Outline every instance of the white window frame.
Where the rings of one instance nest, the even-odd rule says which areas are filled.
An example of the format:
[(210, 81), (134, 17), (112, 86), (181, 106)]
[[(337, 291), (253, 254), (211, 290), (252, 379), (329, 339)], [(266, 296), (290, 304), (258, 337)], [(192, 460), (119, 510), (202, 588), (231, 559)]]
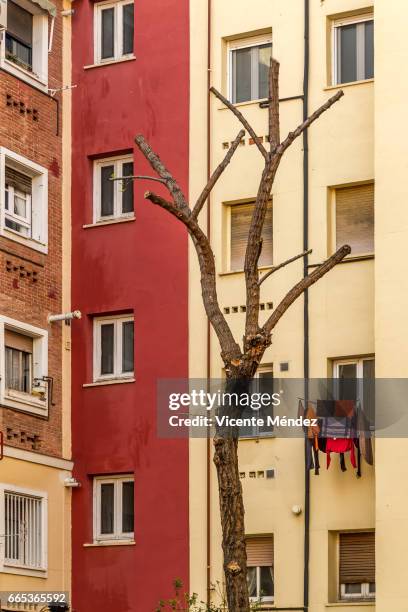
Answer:
[[(253, 434), (243, 435), (239, 437), (239, 440), (253, 439), (266, 438), (272, 438), (276, 436), (274, 431), (268, 433), (259, 431), (259, 426), (255, 425), (253, 429)], [(259, 381), (260, 376), (258, 375), (261, 373), (274, 373), (273, 364), (267, 364), (263, 365), (260, 365), (253, 379)], [(256, 416), (258, 412), (254, 412), (254, 416)], [(258, 385), (260, 383), (255, 383)]]
[[(259, 36), (255, 36), (251, 38), (229, 41), (228, 44), (228, 98), (232, 103), (233, 97), (233, 90), (234, 86), (233, 73), (233, 52), (245, 48), (256, 48), (263, 45), (269, 44), (273, 45), (272, 40), (272, 34), (267, 35)], [(254, 97), (256, 83), (258, 87), (257, 93), (259, 94), (258, 71), (253, 69), (258, 66), (252, 56), (251, 58), (251, 99), (246, 101), (233, 103), (236, 104), (240, 104), (255, 103), (264, 98)]]
[[(134, 371), (130, 372), (122, 372), (122, 324), (128, 322), (134, 322), (134, 315), (124, 315), (118, 316), (98, 317), (94, 318), (93, 337), (94, 337), (93, 348), (94, 359), (93, 362), (93, 375), (94, 382), (108, 380), (134, 379)], [(114, 323), (114, 353), (113, 357), (114, 367), (114, 372), (111, 374), (101, 374), (100, 370), (101, 358), (101, 326), (107, 323)]]
[(258, 593), (260, 593), (260, 568), (263, 567), (272, 567), (273, 569), (273, 566), (251, 566), (256, 568), (256, 580), (257, 584), (256, 586), (258, 595), (255, 597), (250, 597), (250, 602), (261, 602), (261, 604), (268, 603), (272, 603), (274, 600), (274, 596), (262, 596)]
[(41, 568), (34, 568), (30, 566), (19, 565), (15, 563), (8, 563), (5, 559), (5, 545), (4, 541), (0, 541), (0, 572), (20, 575), (46, 577), (47, 575), (48, 553), (48, 534), (47, 530), (48, 522), (48, 497), (47, 492), (18, 487), (13, 484), (0, 483), (0, 534), (1, 540), (5, 540), (2, 536), (5, 532), (5, 493), (19, 494), (35, 498), (41, 500)]
[[(342, 26), (363, 24), (368, 21), (374, 21), (374, 16), (372, 12), (371, 14), (365, 14), (360, 16), (346, 17), (337, 20), (333, 20), (332, 25), (332, 85), (343, 85), (346, 83), (340, 83), (339, 80), (340, 76), (339, 71), (339, 60), (340, 56), (339, 51), (339, 44), (338, 31)], [(357, 40), (357, 50), (356, 52), (359, 57), (356, 58), (357, 64), (357, 77), (356, 81), (350, 81), (353, 82), (368, 81), (372, 80), (371, 78), (367, 79), (363, 76), (360, 80), (358, 77), (358, 71), (363, 71), (364, 57), (364, 48), (361, 52), (361, 47), (364, 43), (364, 36), (361, 43), (360, 40), (360, 53), (358, 48), (359, 44)]]
[[(130, 532), (122, 532), (121, 524), (122, 518), (122, 505), (123, 501), (120, 493), (122, 484), (126, 482), (134, 482), (134, 474), (126, 474), (128, 475), (96, 476), (93, 480), (93, 537), (95, 543), (114, 541), (134, 541), (134, 531)], [(100, 522), (101, 516), (101, 484), (114, 484), (114, 530), (113, 534), (102, 534)]]
[[(4, 147), (0, 147), (0, 235), (47, 255), (48, 251), (48, 170), (36, 163)], [(29, 176), (32, 180), (31, 211), (31, 236), (25, 236), (19, 232), (6, 227), (5, 222), (6, 215), (5, 206), (5, 169), (8, 164), (20, 172)]]
[(358, 583), (361, 587), (360, 593), (346, 593), (346, 584), (342, 583), (340, 586), (340, 594), (341, 600), (375, 600), (375, 592), (370, 592), (369, 587), (370, 583), (364, 582), (366, 583)]
[[(115, 61), (119, 61), (123, 59), (135, 57), (133, 52), (126, 54), (123, 53), (123, 6), (135, 3), (133, 1), (125, 0), (119, 0), (115, 2), (109, 1), (96, 3), (94, 7), (94, 60), (95, 64), (99, 64), (110, 63)], [(102, 33), (101, 24), (101, 15), (102, 11), (113, 7), (114, 11), (114, 56), (107, 58), (102, 58), (101, 55)]]
[[(122, 177), (123, 165), (130, 162), (134, 164), (134, 159), (132, 155), (122, 156), (100, 159), (94, 161), (93, 191), (93, 200), (94, 204), (93, 209), (93, 219), (94, 223), (102, 223), (115, 219), (134, 218), (134, 210), (127, 213), (122, 213), (122, 197), (123, 181), (117, 180), (113, 181), (114, 185), (113, 188), (114, 198), (113, 215), (101, 216), (101, 168), (113, 165), (115, 177)], [(133, 182), (129, 181), (126, 187), (128, 189), (133, 189)]]
[[(375, 361), (375, 356), (373, 355), (359, 358), (337, 359), (333, 361), (333, 378), (339, 380), (339, 370), (342, 365), (356, 365), (356, 378), (359, 382), (357, 387), (358, 399), (363, 400), (363, 383), (364, 379), (363, 374), (364, 361)], [(335, 388), (335, 393), (337, 397), (338, 387), (336, 383)]]
[(17, 4), (29, 12), (33, 14), (32, 71), (23, 68), (10, 60), (6, 59), (5, 44), (5, 31), (0, 32), (0, 67), (33, 86), (46, 91), (48, 86), (48, 49), (49, 43), (48, 39), (49, 35), (49, 15), (36, 4), (27, 0), (12, 0)]
[(28, 336), (33, 339), (32, 372), (32, 379), (42, 380), (43, 377), (48, 375), (48, 331), (14, 319), (0, 315), (0, 404), (14, 409), (43, 416), (47, 416), (48, 412), (48, 395), (46, 385), (42, 386), (44, 393), (40, 396), (33, 393), (33, 389), (28, 393), (18, 391), (6, 388), (5, 329)]

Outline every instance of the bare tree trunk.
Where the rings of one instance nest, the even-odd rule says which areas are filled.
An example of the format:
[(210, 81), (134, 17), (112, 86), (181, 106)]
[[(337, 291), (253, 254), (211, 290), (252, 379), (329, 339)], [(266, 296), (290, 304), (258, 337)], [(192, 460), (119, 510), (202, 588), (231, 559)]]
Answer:
[(217, 470), (222, 534), (222, 544), (224, 559), (224, 569), (226, 585), (226, 593), (229, 610), (239, 612), (249, 612), (249, 599), (247, 582), (244, 510), (241, 481), (239, 476), (238, 459), (238, 439), (231, 437), (226, 438), (215, 436), (214, 441), (215, 450), (214, 461)]

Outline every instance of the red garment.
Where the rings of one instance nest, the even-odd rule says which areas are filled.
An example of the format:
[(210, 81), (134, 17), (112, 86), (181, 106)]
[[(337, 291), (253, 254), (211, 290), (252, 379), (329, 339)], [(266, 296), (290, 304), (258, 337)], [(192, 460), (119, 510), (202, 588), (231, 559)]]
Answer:
[(356, 469), (356, 462), (353, 439), (349, 438), (328, 438), (326, 442), (327, 468), (329, 468), (331, 460), (330, 452), (343, 453), (350, 451), (350, 458), (352, 466)]

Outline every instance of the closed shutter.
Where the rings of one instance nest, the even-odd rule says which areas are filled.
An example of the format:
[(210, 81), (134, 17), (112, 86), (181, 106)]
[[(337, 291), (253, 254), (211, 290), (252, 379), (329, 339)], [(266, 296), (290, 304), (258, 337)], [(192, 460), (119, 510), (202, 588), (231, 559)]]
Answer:
[(340, 569), (339, 576), (341, 584), (350, 583), (375, 583), (375, 532), (361, 532), (359, 533), (340, 533)]
[(345, 244), (349, 244), (352, 250), (351, 256), (374, 253), (374, 184), (363, 185), (338, 189), (336, 191), (336, 249)]
[(5, 332), (5, 346), (29, 353), (33, 353), (33, 338), (26, 335), (22, 334), (6, 329)]
[(32, 178), (6, 165), (5, 172), (5, 184), (17, 190), (31, 195), (32, 191)]
[(247, 567), (273, 567), (274, 563), (274, 547), (273, 536), (262, 537), (246, 538), (247, 563)]
[[(232, 271), (241, 270), (244, 268), (245, 255), (250, 225), (254, 208), (254, 203), (235, 205), (231, 206), (231, 251), (230, 266)], [(267, 266), (272, 265), (273, 259), (273, 237), (272, 202), (269, 202), (267, 209), (262, 234), (263, 243), (261, 255), (259, 261), (259, 266)]]

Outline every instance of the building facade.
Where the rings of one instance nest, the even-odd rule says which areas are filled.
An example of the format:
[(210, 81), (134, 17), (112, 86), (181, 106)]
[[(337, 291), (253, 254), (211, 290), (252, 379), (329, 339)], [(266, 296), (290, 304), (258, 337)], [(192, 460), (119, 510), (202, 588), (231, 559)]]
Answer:
[[(72, 470), (70, 442), (69, 401), (64, 391), (70, 375), (69, 327), (60, 322), (50, 323), (48, 317), (69, 308), (69, 298), (64, 289), (70, 275), (63, 252), (63, 242), (69, 239), (67, 216), (68, 201), (63, 199), (66, 164), (62, 143), (63, 135), (67, 133), (69, 120), (61, 91), (64, 81), (69, 75), (63, 63), (63, 52), (69, 52), (69, 30), (60, 13), (70, 3), (16, 0), (0, 3), (0, 95), (2, 103), (0, 133), (0, 285), (0, 430), (2, 435), (0, 470), (0, 591), (70, 591), (70, 491), (64, 485)], [(38, 608), (9, 602), (1, 600), (1, 610)]]
[(77, 4), (72, 19), (72, 81), (75, 85), (72, 102), (72, 306), (82, 312), (82, 319), (72, 329), (72, 433), (75, 477), (82, 486), (73, 492), (73, 608), (78, 612), (94, 609), (153, 610), (161, 599), (172, 594), (172, 580), (180, 578), (188, 585), (188, 440), (160, 440), (156, 435), (156, 385), (159, 378), (184, 378), (188, 377), (187, 240), (185, 229), (142, 198), (147, 184), (120, 177), (153, 174), (140, 154), (135, 151), (134, 136), (143, 134), (177, 177), (184, 190), (188, 189), (189, 38), (188, 3), (177, 0), (155, 3), (148, 1), (93, 2), (88, 0)]
[[(403, 178), (407, 146), (401, 114), (408, 80), (400, 72), (408, 50), (400, 28), (406, 17), (406, 7), (402, 2), (368, 4), (362, 1), (256, 2), (223, 2), (190, 2), (190, 43), (191, 95), (190, 118), (190, 196), (193, 201), (207, 181), (207, 157), (211, 171), (218, 165), (242, 126), (216, 98), (207, 96), (209, 83), (238, 106), (265, 144), (267, 131), (266, 84), (265, 76), (271, 52), (280, 63), (281, 138), (302, 122), (305, 105), (309, 114), (342, 88), (345, 96), (309, 129), (308, 142), (299, 138), (286, 153), (276, 177), (264, 232), (263, 269), (280, 263), (310, 247), (313, 251), (308, 262), (311, 271), (344, 243), (352, 245), (351, 255), (310, 289), (306, 309), (302, 298), (292, 306), (273, 332), (273, 341), (261, 364), (260, 375), (278, 378), (373, 378), (406, 378), (406, 290), (403, 246), (407, 234), (406, 191)], [(400, 484), (406, 460), (406, 440), (376, 439), (374, 466), (362, 461), (362, 474), (359, 479), (346, 458), (347, 471), (341, 472), (337, 462), (305, 477), (304, 439), (285, 440), (269, 431), (248, 431), (239, 442), (240, 468), (244, 498), (251, 595), (262, 595), (265, 607), (321, 612), (335, 606), (345, 612), (371, 610), (404, 612), (408, 607), (402, 574), (406, 559), (405, 543), (408, 517)], [(220, 304), (237, 340), (243, 336), (245, 296), (243, 265), (245, 231), (263, 167), (262, 157), (247, 133), (233, 160), (211, 193), (210, 211), (201, 213), (201, 225), (209, 230), (219, 273), (217, 279)], [(217, 480), (211, 459), (212, 449), (206, 440), (190, 440), (190, 556), (191, 590), (218, 598), (211, 585), (223, 577)], [(189, 264), (190, 378), (221, 378), (223, 366), (216, 336), (208, 328), (200, 294), (198, 265), (191, 245)], [(296, 261), (261, 284), (261, 323), (304, 273), (302, 260)]]

